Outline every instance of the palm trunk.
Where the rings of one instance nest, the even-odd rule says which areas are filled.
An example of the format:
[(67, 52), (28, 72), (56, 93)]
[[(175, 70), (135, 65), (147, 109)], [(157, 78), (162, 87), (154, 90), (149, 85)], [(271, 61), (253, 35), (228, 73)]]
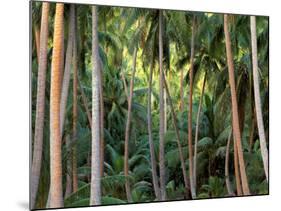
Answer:
[(196, 198), (196, 193), (194, 185), (193, 174), (193, 158), (192, 139), (192, 105), (193, 85), (193, 80), (194, 52), (194, 46), (195, 26), (195, 17), (193, 17), (192, 26), (191, 48), (190, 63), (190, 70), (189, 75), (190, 83), (189, 102), (188, 122), (188, 140), (189, 160), (189, 167), (190, 183), (190, 187), (191, 191), (192, 199)]
[(100, 69), (100, 79), (99, 77), (100, 83), (99, 91), (100, 103), (100, 171), (101, 177), (103, 176), (104, 172), (104, 137), (104, 108), (103, 91), (103, 72), (102, 63), (100, 59), (101, 68)]
[(184, 97), (183, 82), (184, 78), (183, 77), (184, 72), (183, 74), (183, 69), (182, 67), (180, 74), (180, 111), (183, 112), (184, 110)]
[(263, 119), (262, 114), (261, 102), (259, 84), (258, 62), (257, 50), (257, 46), (256, 25), (256, 21), (255, 16), (251, 16), (250, 18), (251, 30), (251, 36), (252, 52), (253, 72), (254, 89), (255, 101), (256, 115), (257, 119), (257, 123), (260, 140), (260, 147), (263, 161), (264, 171), (266, 176), (267, 182), (268, 180), (268, 153), (265, 136)]
[(60, 122), (60, 92), (61, 87), (60, 85), (61, 73), (60, 69), (61, 65), (61, 55), (62, 47), (61, 38), (63, 30), (63, 18), (64, 4), (60, 3), (56, 3), (56, 9), (54, 25), (54, 32), (53, 51), (51, 71), (51, 78), (50, 109), (50, 183), (50, 207), (52, 208), (63, 207), (63, 202), (62, 179), (62, 162), (61, 145)]
[(232, 188), (231, 185), (229, 177), (229, 157), (230, 145), (232, 133), (232, 128), (231, 131), (230, 131), (228, 139), (226, 148), (225, 163), (225, 180), (228, 193), (229, 196), (234, 196), (234, 193)]
[[(164, 104), (164, 134), (166, 134), (167, 130), (167, 95), (166, 90), (165, 88), (163, 92)], [(166, 77), (165, 71), (164, 72), (164, 76), (162, 77)]]
[(186, 195), (187, 197), (189, 196), (188, 194), (190, 190), (190, 188), (188, 182), (188, 178), (186, 172), (184, 156), (182, 151), (182, 147), (180, 141), (180, 136), (177, 122), (177, 118), (174, 109), (171, 97), (167, 83), (165, 76), (164, 74), (163, 76), (164, 84), (167, 94), (168, 102), (170, 105), (172, 115), (173, 123), (176, 133), (177, 139), (177, 143), (179, 152), (180, 162), (181, 160), (181, 165), (184, 181), (186, 191)]
[(99, 54), (98, 27), (98, 20), (97, 7), (92, 5), (92, 60), (93, 64), (92, 79), (92, 147), (91, 170), (91, 180), (90, 201), (90, 205), (101, 205), (101, 185), (100, 164), (100, 100), (99, 95), (100, 85), (100, 62)]
[(154, 145), (153, 141), (152, 128), (151, 106), (151, 102), (152, 86), (153, 75), (153, 71), (154, 53), (151, 58), (150, 72), (149, 77), (148, 98), (147, 112), (148, 128), (149, 142), (150, 156), (151, 162), (152, 176), (154, 191), (156, 198), (159, 202), (160, 198), (160, 192), (158, 180), (156, 164), (155, 155)]
[(74, 5), (71, 5), (70, 15), (69, 22), (69, 27), (68, 40), (66, 54), (65, 69), (64, 69), (62, 85), (61, 97), (60, 110), (60, 127), (61, 135), (63, 134), (63, 130), (65, 117), (68, 94), (70, 80), (71, 68), (71, 64), (73, 53), (73, 47), (75, 28), (75, 11)]
[(36, 24), (34, 29), (35, 39), (36, 51), (38, 64), (39, 66), (40, 52), (40, 31), (38, 26)]
[[(73, 62), (72, 60), (73, 66), (73, 117), (72, 122), (73, 120), (72, 131), (72, 172), (73, 192), (76, 192), (78, 189), (78, 185), (77, 166), (77, 111), (78, 113), (77, 106), (77, 91), (78, 75), (77, 56), (77, 44), (76, 31), (77, 29), (74, 30), (73, 39)], [(75, 10), (74, 5), (71, 5), (71, 10), (74, 14), (74, 28), (76, 28), (77, 27), (75, 23)]]
[(71, 153), (72, 155), (71, 148), (71, 140), (68, 134), (65, 139), (66, 141), (66, 145), (68, 157), (67, 162), (67, 167), (66, 184), (66, 188), (64, 198), (67, 198), (72, 192), (72, 175), (71, 177), (72, 169), (72, 158), (70, 157), (72, 157)]
[(159, 112), (160, 117), (159, 122), (159, 161), (160, 181), (160, 186), (161, 200), (166, 200), (166, 194), (165, 175), (165, 160), (164, 139), (164, 104), (163, 75), (163, 43), (162, 38), (163, 34), (162, 30), (163, 30), (162, 16), (162, 12), (163, 11), (159, 10), (159, 67), (160, 71), (159, 78), (159, 107), (160, 105)]
[(237, 146), (235, 139), (233, 139), (233, 143), (234, 155), (234, 166), (235, 174), (236, 188), (237, 194), (238, 196), (242, 196), (243, 195), (242, 191), (241, 182), (239, 168), (239, 163), (238, 159)]
[(42, 6), (41, 30), (40, 43), (40, 48), (38, 68), (37, 90), (36, 111), (35, 128), (33, 150), (33, 156), (31, 170), (31, 210), (35, 207), (37, 192), (38, 192), (39, 181), (40, 177), (43, 147), (43, 130), (44, 126), (45, 104), (45, 97), (46, 77), (47, 61), (48, 27), (49, 3), (45, 2)]
[(231, 46), (231, 42), (229, 33), (228, 28), (228, 16), (224, 14), (224, 24), (225, 42), (226, 46), (227, 60), (229, 76), (229, 81), (231, 92), (232, 107), (233, 129), (234, 138), (236, 141), (238, 157), (241, 176), (243, 195), (249, 195), (250, 193), (248, 185), (248, 181), (246, 173), (242, 146), (241, 135), (239, 126), (239, 122), (237, 101), (237, 97), (235, 85), (235, 81), (234, 68), (232, 53)]
[(206, 79), (207, 75), (207, 72), (205, 72), (203, 83), (201, 94), (199, 102), (198, 110), (197, 114), (196, 125), (195, 137), (194, 150), (194, 162), (193, 166), (194, 180), (194, 188), (196, 192), (197, 180), (197, 147), (198, 139), (199, 123), (200, 116), (202, 104), (205, 88)]
[(125, 188), (126, 190), (126, 194), (128, 202), (132, 202), (132, 198), (130, 188), (130, 183), (128, 178), (129, 174), (129, 162), (128, 164), (129, 156), (129, 143), (130, 129), (132, 108), (133, 90), (134, 86), (134, 82), (136, 67), (137, 51), (137, 47), (135, 47), (133, 55), (133, 67), (131, 79), (130, 84), (129, 99), (128, 106), (128, 110), (126, 126), (125, 133), (125, 140), (124, 159), (124, 174), (126, 178)]

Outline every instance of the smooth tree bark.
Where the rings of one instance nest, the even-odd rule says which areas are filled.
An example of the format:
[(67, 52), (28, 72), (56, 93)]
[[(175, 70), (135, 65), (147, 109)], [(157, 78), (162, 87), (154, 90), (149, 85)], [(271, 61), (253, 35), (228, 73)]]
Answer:
[(125, 132), (125, 139), (124, 158), (124, 174), (126, 178), (125, 186), (126, 192), (126, 194), (128, 202), (132, 202), (132, 199), (130, 187), (130, 182), (128, 178), (129, 174), (129, 147), (130, 129), (131, 121), (132, 109), (133, 95), (134, 83), (136, 68), (137, 51), (137, 47), (135, 47), (133, 54), (133, 66), (131, 79), (130, 83), (129, 96), (128, 106), (127, 117)]
[(40, 30), (38, 26), (39, 25), (35, 25), (34, 29), (35, 41), (36, 51), (38, 64), (39, 66), (40, 52)]
[(153, 186), (155, 195), (157, 200), (159, 201), (160, 199), (160, 195), (159, 182), (157, 173), (157, 169), (155, 156), (155, 152), (153, 140), (152, 127), (152, 122), (151, 103), (152, 88), (153, 72), (153, 67), (154, 55), (152, 51), (151, 63), (150, 66), (148, 92), (147, 110), (148, 130), (149, 143), (150, 157), (151, 166), (152, 176)]
[(50, 112), (50, 207), (53, 208), (59, 207), (63, 207), (63, 202), (62, 179), (62, 154), (61, 145), (60, 122), (60, 97), (61, 85), (60, 83), (61, 73), (60, 69), (62, 60), (61, 62), (62, 41), (61, 36), (62, 36), (64, 20), (63, 19), (64, 8), (64, 4), (60, 3), (56, 3), (56, 8), (54, 26), (53, 51), (51, 69), (51, 73)]
[(65, 119), (67, 102), (69, 91), (69, 87), (71, 72), (71, 68), (73, 53), (73, 47), (75, 28), (75, 6), (71, 4), (70, 10), (69, 25), (68, 38), (66, 54), (64, 71), (62, 81), (61, 99), (60, 108), (60, 124), (61, 136), (63, 132), (64, 123)]
[(173, 105), (172, 100), (167, 83), (165, 76), (166, 75), (163, 75), (164, 85), (166, 90), (168, 102), (170, 106), (171, 110), (171, 111), (173, 122), (174, 127), (176, 132), (178, 149), (179, 150), (179, 154), (181, 165), (184, 181), (184, 183), (186, 191), (186, 197), (189, 197), (189, 193), (190, 189), (188, 181), (188, 179), (185, 166), (185, 162), (184, 157), (180, 140), (180, 135), (178, 127), (176, 114), (174, 110), (174, 106)]
[(268, 180), (268, 152), (266, 142), (262, 113), (262, 109), (260, 93), (259, 82), (258, 61), (257, 49), (257, 45), (256, 24), (256, 20), (255, 16), (251, 16), (250, 18), (251, 38), (252, 54), (253, 74), (254, 90), (256, 114), (257, 124), (259, 136), (261, 153), (263, 162), (264, 170), (266, 176), (267, 182)]
[(235, 85), (235, 79), (234, 68), (232, 52), (230, 35), (228, 29), (228, 15), (224, 14), (224, 25), (225, 43), (226, 47), (227, 61), (229, 77), (229, 81), (231, 92), (232, 111), (233, 125), (233, 131), (235, 142), (237, 147), (237, 151), (240, 171), (243, 195), (250, 195), (250, 189), (249, 191), (248, 181), (245, 168), (245, 164), (244, 160), (242, 144), (240, 128), (239, 127), (239, 122), (237, 98), (236, 90)]
[(190, 63), (190, 67), (189, 76), (190, 82), (189, 101), (188, 121), (188, 142), (189, 162), (189, 171), (190, 187), (192, 199), (196, 198), (196, 192), (194, 184), (194, 181), (193, 176), (194, 178), (193, 171), (193, 158), (192, 131), (192, 107), (193, 83), (193, 78), (194, 58), (194, 47), (195, 27), (195, 17), (193, 17), (192, 24), (191, 46)]
[(235, 195), (232, 188), (229, 176), (229, 160), (230, 150), (230, 146), (232, 134), (232, 129), (231, 129), (228, 137), (226, 149), (225, 160), (225, 178), (226, 186), (228, 193), (229, 196), (233, 196)]
[(101, 177), (103, 176), (104, 172), (104, 145), (105, 147), (104, 138), (104, 108), (103, 91), (103, 69), (101, 59), (100, 60), (100, 71), (99, 78), (100, 84), (99, 82), (100, 87), (99, 88), (100, 106), (100, 171)]
[(238, 196), (242, 196), (243, 194), (242, 190), (240, 174), (239, 167), (238, 155), (237, 150), (237, 146), (236, 141), (233, 137), (233, 141), (234, 157), (234, 167), (235, 175), (236, 187), (236, 191)]
[(49, 3), (45, 2), (42, 5), (41, 29), (40, 38), (40, 44), (38, 44), (40, 47), (38, 61), (39, 59), (38, 66), (37, 93), (36, 106), (35, 129), (34, 136), (33, 151), (32, 155), (33, 155), (31, 170), (31, 209), (33, 209), (35, 205), (39, 182), (40, 176), (42, 159), (43, 147), (43, 130), (44, 126), (45, 104), (45, 95), (46, 79), (47, 61), (48, 39), (48, 21), (49, 7)]
[[(76, 192), (78, 189), (78, 184), (77, 165), (77, 126), (78, 104), (77, 99), (78, 79), (78, 73), (77, 54), (77, 42), (76, 33), (77, 29), (76, 28), (76, 24), (74, 24), (75, 26), (74, 34), (73, 39), (73, 55), (72, 59), (73, 69), (73, 104), (72, 133), (72, 176), (73, 188), (73, 192)], [(71, 5), (71, 11), (73, 8), (74, 12), (74, 22), (76, 22), (75, 19), (75, 10), (74, 5)]]
[(159, 67), (160, 71), (159, 76), (159, 117), (160, 115), (159, 122), (159, 162), (160, 182), (160, 188), (161, 200), (166, 200), (166, 195), (165, 174), (165, 159), (164, 128), (164, 94), (163, 67), (163, 22), (162, 18), (163, 15), (161, 10), (159, 10)]
[(92, 144), (91, 167), (91, 177), (90, 200), (90, 205), (101, 205), (101, 185), (100, 164), (100, 104), (99, 91), (100, 87), (99, 83), (100, 75), (99, 77), (100, 71), (99, 44), (98, 37), (98, 20), (97, 7), (92, 5), (92, 61), (93, 65), (92, 78)]
[(199, 124), (200, 116), (202, 105), (203, 98), (205, 89), (206, 80), (207, 76), (207, 72), (206, 71), (204, 77), (203, 82), (202, 89), (200, 97), (198, 109), (196, 121), (195, 141), (194, 146), (194, 158), (193, 162), (194, 184), (194, 188), (196, 191), (197, 181), (197, 147), (199, 131)]

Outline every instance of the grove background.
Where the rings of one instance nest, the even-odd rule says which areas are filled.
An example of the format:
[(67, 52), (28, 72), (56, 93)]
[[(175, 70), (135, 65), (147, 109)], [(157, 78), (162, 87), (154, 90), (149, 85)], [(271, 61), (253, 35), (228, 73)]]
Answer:
[[(29, 0), (6, 0), (1, 2), (0, 9), (0, 82), (0, 165), (1, 169), (0, 176), (0, 209), (17, 211), (20, 210), (28, 210), (29, 196)], [(89, 210), (106, 211), (114, 209), (122, 209), (122, 211), (128, 211), (134, 208), (134, 211), (148, 210), (162, 210), (164, 211), (173, 209), (178, 211), (183, 210), (226, 210), (230, 211), (235, 210), (252, 210), (256, 211), (265, 210), (276, 210), (281, 208), (280, 198), (281, 158), (281, 143), (280, 138), (281, 126), (280, 122), (281, 114), (281, 73), (280, 66), (281, 56), (280, 49), (281, 29), (280, 25), (281, 19), (281, 4), (276, 0), (152, 0), (59, 0), (62, 2), (77, 2), (81, 3), (128, 6), (186, 10), (232, 13), (263, 15), (270, 15), (270, 134), (269, 142), (270, 164), (270, 196), (265, 196), (219, 199), (188, 201), (144, 204), (100, 207), (90, 208), (66, 209), (70, 211), (85, 211)]]

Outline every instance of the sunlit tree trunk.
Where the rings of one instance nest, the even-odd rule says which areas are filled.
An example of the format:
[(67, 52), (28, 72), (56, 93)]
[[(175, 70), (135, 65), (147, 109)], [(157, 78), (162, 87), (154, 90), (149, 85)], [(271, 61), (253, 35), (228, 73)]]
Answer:
[(35, 38), (36, 52), (38, 64), (39, 66), (40, 51), (40, 30), (38, 26), (36, 25), (35, 24), (34, 30)]
[(124, 159), (124, 174), (126, 178), (125, 189), (126, 187), (126, 194), (128, 202), (132, 202), (132, 198), (130, 188), (130, 183), (128, 178), (129, 174), (129, 148), (130, 128), (131, 122), (132, 108), (133, 90), (134, 86), (134, 82), (136, 67), (137, 51), (137, 47), (135, 47), (133, 55), (133, 66), (131, 79), (130, 83), (129, 98), (128, 106), (127, 117), (125, 133), (125, 140)]
[(194, 180), (194, 188), (196, 192), (197, 180), (197, 148), (199, 128), (199, 123), (201, 110), (203, 98), (205, 89), (205, 85), (206, 81), (207, 72), (205, 72), (202, 89), (200, 97), (198, 109), (196, 123), (195, 139), (194, 148), (194, 162), (193, 166)]
[(148, 96), (147, 109), (148, 130), (149, 142), (150, 156), (152, 175), (152, 177), (154, 192), (157, 200), (160, 200), (160, 194), (159, 183), (157, 173), (156, 162), (155, 157), (155, 153), (153, 140), (152, 127), (152, 123), (151, 104), (152, 87), (153, 73), (153, 69), (154, 53), (151, 58), (150, 70), (149, 75)]
[(238, 156), (241, 179), (242, 185), (243, 195), (249, 195), (250, 193), (248, 185), (248, 181), (246, 173), (242, 146), (241, 135), (239, 125), (238, 109), (237, 102), (237, 97), (235, 85), (235, 81), (234, 68), (232, 52), (231, 48), (231, 44), (230, 35), (228, 29), (228, 15), (224, 15), (224, 26), (225, 40), (227, 59), (228, 68), (229, 76), (229, 81), (231, 92), (232, 110), (233, 126), (233, 130), (234, 138), (236, 143)]
[(92, 147), (91, 170), (91, 180), (90, 201), (90, 205), (101, 205), (101, 185), (100, 164), (100, 104), (99, 91), (100, 87), (99, 83), (100, 75), (99, 45), (98, 36), (98, 20), (97, 7), (92, 5), (92, 61), (93, 65), (92, 78)]
[(189, 197), (189, 193), (190, 189), (188, 182), (188, 178), (186, 172), (185, 162), (184, 157), (180, 140), (180, 136), (178, 127), (176, 114), (174, 110), (174, 108), (171, 97), (167, 83), (165, 76), (166, 75), (163, 75), (164, 85), (166, 90), (168, 102), (170, 106), (171, 110), (172, 117), (173, 121), (173, 123), (176, 133), (177, 138), (177, 142), (179, 153), (179, 154), (181, 165), (184, 181), (184, 183), (186, 191), (186, 197)]
[(68, 97), (70, 78), (71, 72), (71, 68), (73, 53), (73, 47), (75, 28), (75, 11), (74, 5), (71, 5), (69, 21), (69, 25), (68, 36), (67, 46), (65, 62), (65, 66), (63, 74), (62, 83), (61, 97), (60, 110), (60, 125), (61, 135), (63, 134), (63, 130), (66, 112), (67, 101)]
[(159, 67), (160, 71), (159, 76), (159, 107), (160, 105), (159, 112), (159, 117), (160, 115), (159, 122), (159, 161), (160, 181), (160, 186), (161, 200), (166, 200), (166, 195), (165, 174), (165, 160), (164, 139), (164, 97), (163, 72), (163, 36), (163, 29), (162, 12), (163, 11), (159, 10)]
[(72, 176), (73, 188), (73, 192), (76, 192), (78, 189), (78, 185), (77, 166), (77, 115), (78, 111), (77, 108), (78, 104), (77, 99), (78, 77), (77, 53), (77, 39), (76, 35), (77, 29), (75, 13), (75, 6), (71, 4), (71, 10), (74, 14), (74, 28), (75, 28), (73, 36), (73, 58), (72, 62), (73, 66), (73, 117), (72, 122), (73, 120), (72, 131)]
[(38, 188), (41, 168), (43, 147), (43, 131), (44, 125), (45, 103), (45, 98), (46, 76), (47, 63), (48, 37), (48, 21), (49, 7), (49, 3), (44, 2), (42, 6), (41, 29), (39, 57), (38, 58), (38, 69), (37, 88), (36, 111), (35, 128), (33, 148), (32, 158), (31, 175), (31, 209), (33, 209), (35, 205)]
[(50, 208), (62, 207), (63, 205), (62, 177), (62, 163), (61, 146), (60, 123), (60, 93), (61, 89), (60, 84), (61, 73), (60, 69), (62, 60), (61, 62), (62, 41), (61, 36), (62, 36), (64, 20), (63, 21), (64, 4), (60, 3), (56, 3), (56, 8), (54, 26), (53, 53), (52, 58), (51, 73), (50, 112)]
[(263, 162), (264, 169), (267, 181), (268, 181), (268, 152), (266, 144), (266, 140), (265, 136), (263, 119), (262, 115), (261, 100), (260, 96), (259, 79), (258, 66), (257, 45), (256, 24), (256, 20), (255, 16), (250, 16), (251, 34), (252, 53), (253, 73), (254, 88), (255, 102), (256, 114), (258, 130), (259, 134), (260, 146)]
[(228, 193), (229, 196), (234, 196), (234, 194), (231, 184), (229, 176), (229, 163), (230, 147), (232, 132), (232, 128), (231, 131), (230, 131), (228, 139), (226, 148), (225, 161), (225, 178), (226, 186)]
[(189, 102), (188, 121), (188, 140), (189, 160), (189, 168), (190, 184), (191, 194), (193, 199), (196, 198), (196, 194), (194, 185), (193, 174), (193, 157), (192, 138), (192, 106), (193, 84), (193, 80), (194, 52), (194, 46), (195, 26), (195, 17), (193, 17), (192, 24), (192, 28), (191, 45), (190, 64), (190, 68), (189, 75), (190, 83)]

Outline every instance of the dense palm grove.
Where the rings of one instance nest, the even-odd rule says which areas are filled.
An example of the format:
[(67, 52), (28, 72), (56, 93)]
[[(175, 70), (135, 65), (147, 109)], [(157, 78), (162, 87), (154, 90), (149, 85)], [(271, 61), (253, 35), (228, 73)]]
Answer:
[(190, 199), (263, 194), (268, 194), (268, 136), (269, 132), (268, 71), (268, 18), (242, 15), (232, 15), (192, 12), (66, 4), (58, 3), (32, 2), (32, 131), (31, 208), (66, 207)]

